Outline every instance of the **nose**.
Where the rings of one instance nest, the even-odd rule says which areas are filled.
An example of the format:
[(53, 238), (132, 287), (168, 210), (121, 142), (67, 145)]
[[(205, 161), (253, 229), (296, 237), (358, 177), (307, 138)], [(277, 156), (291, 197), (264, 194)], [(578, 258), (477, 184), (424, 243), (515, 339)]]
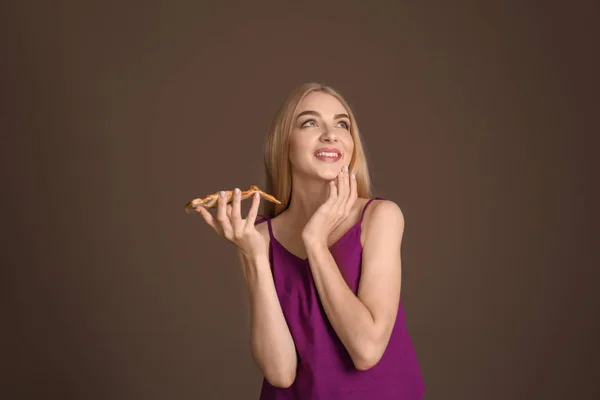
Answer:
[(334, 132), (334, 130), (328, 127), (327, 126), (321, 136), (321, 140), (328, 143), (334, 142), (338, 142), (338, 140), (337, 136)]

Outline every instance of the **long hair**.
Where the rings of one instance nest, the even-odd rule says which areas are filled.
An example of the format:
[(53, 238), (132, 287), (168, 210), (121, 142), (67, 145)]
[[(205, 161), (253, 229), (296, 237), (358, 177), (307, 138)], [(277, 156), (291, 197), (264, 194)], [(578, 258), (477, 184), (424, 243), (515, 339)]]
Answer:
[(264, 214), (269, 217), (275, 217), (287, 209), (290, 203), (292, 190), (292, 182), (291, 165), (289, 159), (289, 139), (293, 124), (293, 118), (299, 104), (310, 92), (323, 92), (334, 96), (345, 108), (350, 119), (350, 131), (354, 144), (354, 149), (349, 166), (349, 171), (354, 171), (356, 175), (358, 197), (370, 198), (372, 193), (371, 182), (364, 147), (354, 115), (349, 105), (341, 95), (331, 87), (317, 83), (306, 83), (293, 90), (278, 111), (270, 126), (265, 145), (265, 155), (266, 191), (272, 194), (281, 201), (280, 205), (268, 202), (264, 202)]

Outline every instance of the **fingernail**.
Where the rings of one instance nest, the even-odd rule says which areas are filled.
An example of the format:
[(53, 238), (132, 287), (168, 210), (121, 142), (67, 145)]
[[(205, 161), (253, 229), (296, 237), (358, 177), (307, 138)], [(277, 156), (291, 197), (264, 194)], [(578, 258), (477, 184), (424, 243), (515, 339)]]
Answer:
[(349, 166), (345, 165), (343, 170), (346, 172), (348, 171), (348, 167)]
[(258, 199), (260, 195), (257, 191), (254, 195), (254, 197)]
[(235, 188), (235, 193), (236, 195), (240, 194), (240, 189), (239, 188)]
[(225, 192), (224, 191), (220, 191), (220, 196), (221, 198), (225, 198)]
[(352, 174), (352, 178), (355, 179), (356, 177), (356, 173), (353, 172)]

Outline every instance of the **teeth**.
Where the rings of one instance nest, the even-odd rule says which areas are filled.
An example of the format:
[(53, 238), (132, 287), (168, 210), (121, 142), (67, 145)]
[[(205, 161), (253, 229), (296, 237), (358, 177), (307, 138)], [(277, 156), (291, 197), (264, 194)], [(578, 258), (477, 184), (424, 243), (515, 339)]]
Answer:
[(337, 157), (341, 156), (337, 153), (331, 152), (320, 152), (315, 155), (318, 156), (335, 157)]

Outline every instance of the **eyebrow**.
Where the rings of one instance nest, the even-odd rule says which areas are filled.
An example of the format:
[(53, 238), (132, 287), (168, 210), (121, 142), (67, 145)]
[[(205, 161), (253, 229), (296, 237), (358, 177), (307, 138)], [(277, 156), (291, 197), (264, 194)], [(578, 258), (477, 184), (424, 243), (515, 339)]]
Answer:
[[(318, 112), (310, 110), (306, 110), (308, 111), (301, 112), (297, 117), (297, 119), (305, 115), (322, 116)], [(336, 119), (345, 118), (350, 119), (348, 115), (346, 114), (336, 114), (335, 116), (334, 114), (334, 119)]]

